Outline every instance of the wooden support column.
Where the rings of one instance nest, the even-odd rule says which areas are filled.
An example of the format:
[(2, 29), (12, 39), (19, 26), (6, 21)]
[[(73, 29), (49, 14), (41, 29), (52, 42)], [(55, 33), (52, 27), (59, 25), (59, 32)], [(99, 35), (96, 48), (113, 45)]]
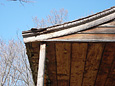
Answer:
[(45, 65), (46, 51), (46, 44), (45, 43), (41, 43), (40, 45), (40, 49), (39, 60), (38, 71), (37, 82), (37, 86), (44, 86), (44, 77)]

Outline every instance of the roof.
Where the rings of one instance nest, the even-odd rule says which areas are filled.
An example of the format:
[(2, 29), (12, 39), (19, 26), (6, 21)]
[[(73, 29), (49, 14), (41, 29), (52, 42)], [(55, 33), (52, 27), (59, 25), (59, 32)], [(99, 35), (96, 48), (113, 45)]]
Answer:
[(38, 28), (40, 29), (35, 28), (31, 28), (33, 29), (27, 31), (23, 31), (22, 33), (24, 40), (25, 43), (30, 42), (38, 41), (42, 41), (46, 40), (44, 41), (54, 38), (64, 36), (80, 32), (86, 30), (90, 29), (90, 28), (98, 26), (106, 23), (115, 19), (115, 6), (113, 7), (112, 7), (101, 12), (91, 15), (87, 17), (76, 20), (69, 22), (63, 23), (65, 24), (60, 24), (44, 28)]

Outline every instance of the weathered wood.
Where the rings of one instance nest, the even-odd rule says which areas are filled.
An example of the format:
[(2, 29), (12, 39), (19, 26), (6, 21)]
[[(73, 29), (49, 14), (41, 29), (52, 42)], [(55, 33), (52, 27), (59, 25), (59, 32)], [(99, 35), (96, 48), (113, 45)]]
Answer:
[(113, 85), (115, 81), (115, 43), (111, 43), (110, 49), (111, 49), (110, 53), (111, 51), (111, 57), (108, 58), (114, 58), (112, 60), (111, 67), (110, 71), (107, 77), (107, 79), (105, 83), (105, 86), (115, 86)]
[(113, 39), (115, 40), (115, 34), (97, 34), (99, 35), (95, 34), (73, 34), (71, 35), (70, 35), (62, 37), (57, 38), (53, 38), (54, 40), (57, 39), (57, 40), (62, 39), (68, 39), (66, 40), (73, 39), (93, 39), (91, 40), (98, 39), (104, 39), (102, 40), (106, 39), (110, 39), (108, 40)]
[(115, 28), (115, 20), (101, 25), (99, 26), (97, 27), (104, 27)]
[(82, 86), (94, 86), (95, 81), (99, 66), (100, 61), (102, 56), (103, 47), (103, 43), (89, 43), (88, 46), (87, 58), (84, 72), (83, 81)]
[(63, 36), (71, 34), (76, 33), (80, 31), (88, 29), (96, 26), (107, 22), (115, 18), (115, 13), (111, 13), (113, 14), (106, 15), (105, 17), (102, 17), (98, 19), (94, 20), (90, 22), (88, 22), (84, 24), (74, 27), (66, 29), (51, 33), (44, 34), (36, 36), (28, 37), (29, 38), (24, 38), (24, 41), (25, 43), (30, 42), (37, 41), (41, 41), (52, 38), (57, 37)]
[(44, 74), (45, 66), (46, 52), (46, 44), (44, 43), (45, 44), (41, 43), (40, 46), (40, 53), (39, 60), (38, 73), (37, 82), (37, 86), (44, 86)]
[[(50, 33), (53, 29), (55, 31), (63, 28), (67, 28), (69, 24), (69, 28), (71, 26), (77, 25), (80, 25), (84, 23), (88, 22), (92, 20), (96, 20), (94, 19), (99, 18), (109, 14), (113, 12), (114, 12), (114, 7), (112, 7), (112, 8), (104, 10), (104, 11), (96, 13), (96, 14), (91, 15), (84, 18), (82, 18), (75, 20), (67, 22), (66, 22), (63, 24), (59, 24), (52, 26), (44, 28), (38, 28), (40, 29), (34, 28), (31, 29), (31, 30), (27, 31), (23, 31), (22, 33), (23, 35), (27, 33), (33, 33), (32, 32), (32, 29), (37, 32), (43, 31), (46, 30), (45, 32), (50, 31)], [(30, 35), (31, 35), (32, 34), (30, 34)]]
[(49, 84), (51, 86), (57, 86), (57, 76), (56, 78), (57, 72), (57, 67), (56, 63), (57, 65), (56, 61), (56, 57), (55, 54), (56, 56), (55, 47), (55, 43), (49, 42), (51, 43), (47, 43), (46, 56), (46, 64), (47, 62), (46, 66), (47, 80), (47, 84)]
[[(112, 79), (110, 78), (108, 78), (106, 84), (103, 86), (113, 86), (112, 83)], [(114, 79), (114, 81), (115, 81), (115, 80)]]
[(108, 26), (111, 25), (109, 26), (113, 25), (114, 26), (115, 24), (115, 20), (112, 21), (107, 23), (99, 26), (99, 27), (102, 26)]
[(69, 84), (68, 80), (58, 80), (58, 86), (69, 86)]
[(71, 68), (71, 73), (70, 86), (81, 86), (83, 75), (85, 63), (85, 61), (87, 50), (87, 43), (72, 43), (72, 53)]
[(96, 34), (94, 33), (101, 34), (115, 34), (115, 26), (114, 28), (108, 27), (98, 27), (96, 28), (95, 28), (83, 31), (82, 31), (78, 33), (91, 34)]
[[(110, 75), (109, 73), (105, 86), (115, 86), (115, 58), (114, 56), (113, 64), (112, 62), (112, 67), (110, 71)], [(115, 49), (115, 47), (113, 48)], [(115, 52), (114, 55), (115, 56)], [(115, 51), (115, 50), (114, 50), (114, 51)]]
[(70, 35), (62, 37), (56, 38), (45, 40), (43, 41), (59, 41), (72, 42), (115, 42), (115, 34), (72, 34), (74, 35)]
[[(115, 43), (106, 43), (105, 50), (104, 49), (103, 53), (104, 51), (102, 61), (100, 65), (100, 68), (98, 73), (97, 78), (95, 85), (96, 86), (104, 86), (106, 82), (107, 77), (111, 67), (111, 65), (115, 55), (114, 56), (115, 50)], [(111, 86), (110, 84), (109, 86)]]
[(36, 86), (37, 82), (37, 76), (38, 68), (39, 58), (38, 60), (39, 56), (39, 42), (36, 42), (32, 43), (27, 43), (26, 46), (27, 53), (30, 65), (32, 73), (34, 83), (35, 83)]
[(70, 62), (71, 48), (71, 44), (69, 43), (56, 43), (56, 52), (57, 66), (57, 72), (58, 86), (69, 86), (69, 82), (70, 70)]

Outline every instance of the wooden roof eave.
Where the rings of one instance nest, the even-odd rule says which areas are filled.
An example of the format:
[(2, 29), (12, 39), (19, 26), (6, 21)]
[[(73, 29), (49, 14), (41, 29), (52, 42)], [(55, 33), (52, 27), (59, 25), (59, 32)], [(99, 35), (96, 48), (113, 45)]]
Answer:
[(59, 24), (44, 28), (38, 28), (40, 29), (34, 28), (31, 29), (32, 30), (25, 31), (22, 32), (23, 36), (29, 36), (33, 35), (33, 31), (31, 31), (34, 29), (34, 33), (35, 32), (38, 34), (42, 34), (48, 32), (58, 31), (64, 29), (62, 28), (66, 28), (76, 26), (89, 22), (100, 18), (110, 14), (114, 12), (115, 12), (115, 6), (112, 7), (101, 12), (95, 13), (97, 14), (90, 15), (86, 17), (82, 18), (72, 21), (63, 23), (64, 24)]
[(43, 41), (50, 42), (115, 42), (115, 38), (114, 40), (108, 39), (57, 39), (59, 40), (55, 39), (48, 39), (50, 40), (45, 40)]
[(85, 30), (86, 30), (93, 27), (97, 26), (101, 24), (103, 24), (110, 21), (115, 19), (115, 12), (111, 14), (110, 14), (95, 20), (89, 22), (78, 26), (73, 27), (58, 31), (50, 33), (43, 34), (35, 36), (27, 37), (24, 38), (24, 41), (25, 43), (37, 41), (43, 41), (53, 38), (63, 36), (68, 35), (79, 32)]

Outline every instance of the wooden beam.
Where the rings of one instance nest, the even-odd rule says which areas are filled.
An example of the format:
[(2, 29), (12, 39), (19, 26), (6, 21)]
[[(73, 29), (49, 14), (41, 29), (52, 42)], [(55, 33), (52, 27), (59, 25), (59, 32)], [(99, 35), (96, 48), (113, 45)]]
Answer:
[[(106, 15), (108, 15), (114, 12), (115, 8), (114, 10), (115, 7), (112, 7), (112, 8), (105, 10), (101, 12), (99, 12), (95, 14), (82, 18), (69, 22), (67, 22), (63, 24), (59, 24), (52, 26), (44, 28), (38, 28), (40, 29), (34, 28), (32, 28), (32, 29), (28, 31), (24, 31), (22, 32), (23, 36), (26, 35), (28, 36), (28, 32), (30, 37), (31, 33), (32, 35), (32, 31), (39, 32), (40, 32), (44, 33), (41, 31), (47, 32), (51, 31), (49, 32), (53, 31), (51, 30), (55, 31), (59, 30), (70, 27), (71, 26), (72, 27), (73, 26), (77, 26), (83, 24), (92, 20), (94, 20), (98, 18), (103, 17)], [(68, 25), (69, 25), (69, 26), (68, 27)], [(44, 30), (45, 30), (46, 31), (44, 31)]]
[(37, 82), (37, 86), (44, 86), (44, 77), (45, 65), (46, 51), (46, 44), (45, 43), (41, 43), (40, 46), (40, 52), (39, 59), (38, 72)]
[(44, 34), (36, 36), (28, 37), (29, 38), (24, 38), (24, 42), (27, 43), (27, 42), (40, 41), (46, 40), (51, 38), (63, 36), (71, 34), (76, 33), (80, 31), (86, 30), (93, 27), (97, 26), (104, 23), (109, 22), (109, 21), (114, 19), (115, 17), (115, 13), (111, 13), (113, 14), (110, 14), (104, 17), (94, 20), (90, 22), (88, 22), (84, 24), (77, 26), (72, 27), (67, 29), (62, 30), (51, 33)]
[(109, 27), (98, 27), (96, 28), (95, 28), (83, 31), (77, 33), (86, 34), (115, 34), (115, 28)]
[(43, 41), (59, 41), (72, 42), (115, 42), (115, 34), (74, 34), (65, 36), (57, 38), (56, 38), (45, 40)]

